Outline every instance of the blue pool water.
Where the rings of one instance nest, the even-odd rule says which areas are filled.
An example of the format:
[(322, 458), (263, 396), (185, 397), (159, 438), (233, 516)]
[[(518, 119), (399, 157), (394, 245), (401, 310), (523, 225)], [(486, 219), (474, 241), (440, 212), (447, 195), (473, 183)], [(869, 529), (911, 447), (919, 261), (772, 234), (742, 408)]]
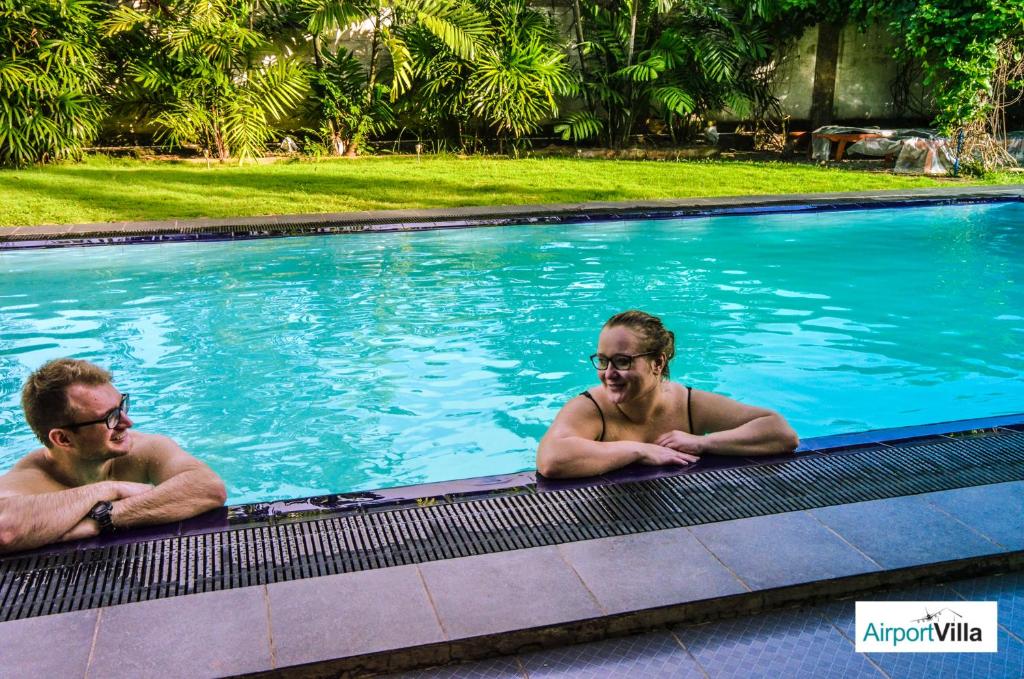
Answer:
[(562, 403), (597, 380), (587, 360), (603, 320), (632, 306), (661, 315), (678, 336), (674, 379), (782, 411), (803, 437), (1024, 411), (1024, 203), (998, 204), (443, 231), (3, 252), (0, 261), (0, 472), (35, 445), (18, 407), (19, 388), (30, 371), (48, 359), (66, 355), (88, 358), (114, 370), (117, 387), (131, 394), (138, 428), (171, 435), (223, 475), (233, 503), (460, 478), (532, 468), (535, 445)]

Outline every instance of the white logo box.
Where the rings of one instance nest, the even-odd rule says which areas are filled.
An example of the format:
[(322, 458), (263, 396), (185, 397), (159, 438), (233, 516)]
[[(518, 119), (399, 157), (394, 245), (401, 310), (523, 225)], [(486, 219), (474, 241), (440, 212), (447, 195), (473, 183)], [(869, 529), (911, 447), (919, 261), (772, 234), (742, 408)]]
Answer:
[(856, 603), (856, 651), (866, 653), (901, 652), (997, 652), (998, 614), (996, 601), (927, 601), (861, 602)]

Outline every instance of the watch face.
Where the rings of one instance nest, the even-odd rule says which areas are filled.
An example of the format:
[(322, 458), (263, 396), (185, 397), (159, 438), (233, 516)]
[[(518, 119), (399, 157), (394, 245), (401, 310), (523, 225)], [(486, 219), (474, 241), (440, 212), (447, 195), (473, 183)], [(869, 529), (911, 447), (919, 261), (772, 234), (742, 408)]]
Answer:
[(101, 533), (113, 532), (114, 528), (111, 516), (112, 504), (108, 501), (101, 501), (94, 506), (90, 511), (87, 516), (97, 522)]

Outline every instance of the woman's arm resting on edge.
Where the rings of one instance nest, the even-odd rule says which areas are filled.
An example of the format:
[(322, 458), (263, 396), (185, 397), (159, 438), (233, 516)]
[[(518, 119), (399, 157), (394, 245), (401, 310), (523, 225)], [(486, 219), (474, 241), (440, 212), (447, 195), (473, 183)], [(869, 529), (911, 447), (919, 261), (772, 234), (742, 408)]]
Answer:
[(600, 425), (588, 420), (587, 409), (593, 410), (593, 406), (583, 397), (578, 397), (569, 402), (559, 413), (539, 444), (537, 455), (537, 469), (544, 476), (550, 478), (567, 478), (593, 476), (622, 467), (634, 462), (653, 465), (689, 464), (697, 460), (695, 456), (659, 445), (629, 441), (602, 442), (594, 440), (600, 435)]
[(782, 416), (768, 409), (746, 405), (732, 399), (716, 394), (694, 390), (692, 404), (696, 432), (711, 432), (703, 436), (678, 431), (668, 432), (657, 439), (656, 443), (681, 451), (699, 455), (705, 453), (724, 455), (766, 455), (792, 452), (800, 444), (797, 434)]

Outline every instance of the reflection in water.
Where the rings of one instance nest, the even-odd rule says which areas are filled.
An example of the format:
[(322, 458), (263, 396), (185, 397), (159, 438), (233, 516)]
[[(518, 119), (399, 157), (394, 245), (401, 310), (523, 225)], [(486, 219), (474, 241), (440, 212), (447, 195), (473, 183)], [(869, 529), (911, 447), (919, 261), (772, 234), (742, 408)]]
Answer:
[(675, 379), (784, 411), (803, 436), (1022, 411), (1024, 406), (1022, 263), (1021, 205), (1006, 204), (901, 210), (462, 230), (419, 233), (296, 238), (228, 243), (144, 245), (0, 254), (0, 470), (35, 444), (19, 413), (18, 390), (29, 371), (50, 358), (66, 355), (88, 358), (114, 370), (120, 388), (133, 394), (140, 428), (172, 435), (226, 477), (231, 503), (328, 493), (514, 471), (531, 467), (536, 442), (564, 400), (597, 381), (586, 361), (604, 319), (631, 306), (661, 315), (678, 336)]

